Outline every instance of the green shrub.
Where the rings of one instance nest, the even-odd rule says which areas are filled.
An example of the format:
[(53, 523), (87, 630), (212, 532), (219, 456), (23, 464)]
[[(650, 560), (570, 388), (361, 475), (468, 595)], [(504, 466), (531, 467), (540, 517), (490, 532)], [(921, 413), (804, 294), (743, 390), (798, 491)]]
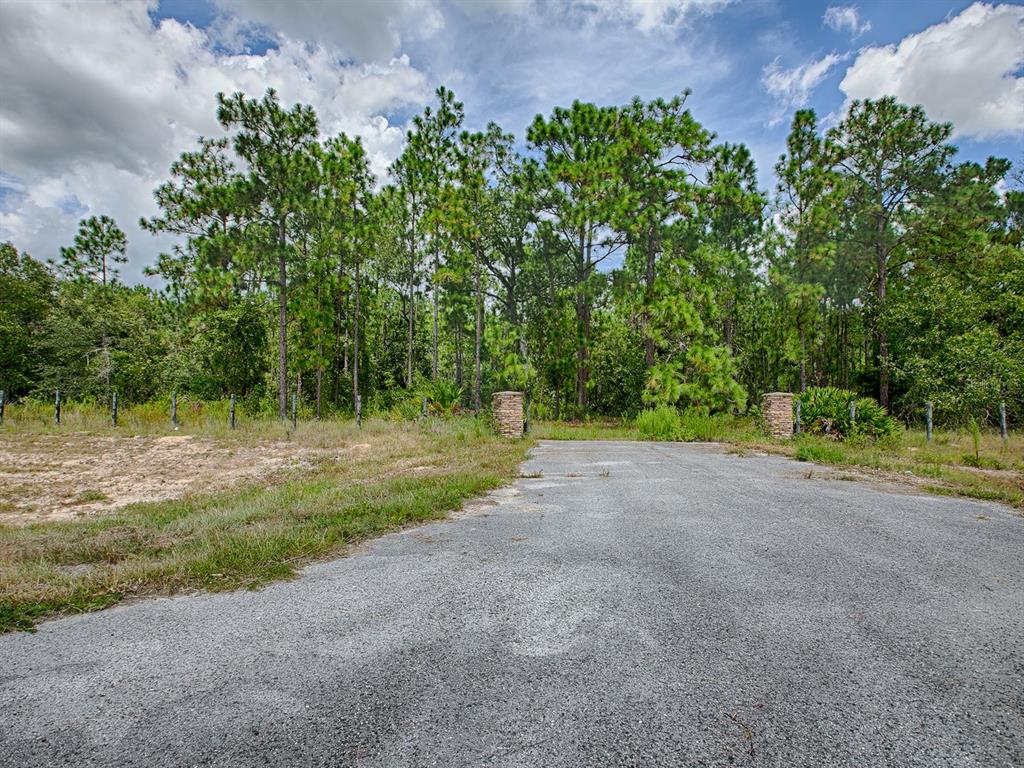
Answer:
[(846, 459), (844, 452), (838, 445), (832, 444), (808, 443), (798, 445), (795, 455), (796, 459), (800, 461), (807, 461), (830, 464), (844, 463)]
[(428, 412), (433, 415), (444, 416), (450, 416), (458, 412), (461, 404), (462, 390), (455, 382), (447, 380), (438, 380), (429, 383), (423, 388), (422, 395), (427, 398)]
[[(900, 433), (900, 426), (873, 398), (859, 397), (853, 392), (832, 387), (813, 387), (800, 394), (802, 431), (814, 435), (822, 435), (838, 440), (857, 438), (874, 440), (893, 437)], [(856, 402), (856, 419), (851, 423), (850, 416), (850, 401)]]
[(670, 406), (663, 405), (653, 409), (644, 410), (636, 416), (636, 425), (641, 437), (648, 440), (672, 441), (678, 439), (681, 432), (681, 425), (679, 413), (676, 409)]
[(408, 394), (401, 398), (396, 398), (391, 413), (392, 420), (407, 421), (414, 421), (422, 415), (422, 396), (414, 392)]

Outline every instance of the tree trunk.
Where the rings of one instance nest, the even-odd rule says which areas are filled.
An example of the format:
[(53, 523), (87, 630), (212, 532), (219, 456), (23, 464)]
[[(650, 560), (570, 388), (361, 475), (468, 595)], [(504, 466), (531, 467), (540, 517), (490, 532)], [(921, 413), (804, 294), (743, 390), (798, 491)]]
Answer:
[(414, 290), (416, 262), (415, 200), (413, 202), (413, 209), (410, 213), (411, 217), (409, 239), (409, 265), (408, 288), (409, 310), (408, 321), (406, 388), (411, 390), (413, 379), (414, 329), (414, 315), (415, 309)]
[[(883, 319), (877, 330), (879, 342), (879, 404), (888, 409), (890, 403), (889, 394), (889, 342), (888, 333), (884, 326)], [(887, 258), (881, 251), (878, 256), (878, 287), (877, 294), (879, 315), (883, 314), (886, 302), (887, 284)]]
[(644, 332), (645, 365), (649, 369), (655, 365), (655, 342), (650, 328), (651, 318), (650, 306), (653, 301), (655, 274), (655, 251), (653, 237), (648, 232), (646, 252), (645, 287), (645, 297), (643, 317)]
[(806, 391), (806, 335), (803, 323), (800, 323), (798, 327), (800, 350), (799, 375), (799, 384), (801, 393)]
[(589, 375), (588, 363), (589, 351), (588, 347), (589, 337), (589, 305), (586, 282), (589, 275), (588, 271), (591, 244), (586, 238), (586, 233), (582, 229), (579, 234), (579, 253), (577, 259), (576, 313), (577, 317), (576, 382), (576, 401), (577, 415), (580, 419), (585, 415), (587, 407), (587, 387)]
[(287, 395), (288, 385), (287, 354), (287, 274), (286, 241), (284, 222), (280, 222), (279, 227), (278, 289), (278, 396), (279, 419), (283, 420), (287, 418)]
[(480, 393), (481, 383), (481, 350), (483, 325), (480, 265), (480, 256), (478, 247), (474, 273), (475, 291), (475, 327), (474, 372), (474, 410), (478, 414), (481, 407)]
[(414, 309), (415, 305), (414, 296), (414, 286), (411, 263), (410, 275), (408, 289), (408, 316), (407, 339), (407, 358), (406, 387), (411, 390), (413, 379), (413, 359), (414, 337)]
[(315, 389), (315, 405), (316, 417), (318, 421), (321, 417), (321, 400), (322, 390), (323, 368), (321, 363), (317, 368), (316, 372)]
[(360, 309), (360, 263), (357, 255), (355, 259), (354, 284), (353, 342), (352, 367), (352, 383), (353, 405), (354, 410), (360, 410), (359, 405), (359, 331)]
[(456, 325), (456, 332), (455, 360), (456, 370), (456, 385), (461, 390), (463, 386), (463, 377), (462, 332), (461, 325)]
[(439, 267), (439, 257), (437, 247), (435, 244), (434, 257), (434, 277), (432, 281), (432, 302), (433, 318), (432, 341), (432, 380), (437, 380), (439, 364), (438, 362), (439, 316), (439, 302), (437, 282), (437, 274)]

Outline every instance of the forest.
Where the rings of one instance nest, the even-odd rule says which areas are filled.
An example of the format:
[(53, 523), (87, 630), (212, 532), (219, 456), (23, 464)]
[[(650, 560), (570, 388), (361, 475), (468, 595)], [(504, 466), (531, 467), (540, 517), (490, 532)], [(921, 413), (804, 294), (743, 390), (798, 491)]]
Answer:
[(633, 415), (663, 405), (709, 413), (748, 413), (763, 392), (833, 385), (873, 398), (908, 423), (920, 419), (926, 401), (944, 423), (993, 422), (1001, 401), (1016, 425), (1024, 415), (1024, 168), (1006, 159), (959, 163), (951, 125), (931, 121), (922, 109), (887, 99), (857, 101), (826, 131), (812, 110), (797, 111), (770, 190), (761, 189), (750, 150), (722, 141), (688, 109), (689, 94), (610, 107), (578, 102), (534, 118), (521, 142), (492, 122), (481, 132), (466, 130), (463, 104), (443, 86), (433, 104), (412, 120), (404, 150), (383, 178), (375, 178), (359, 138), (324, 135), (311, 106), (285, 106), (272, 90), (260, 98), (217, 94), (221, 138), (204, 138), (180, 156), (154, 194), (159, 213), (141, 224), (146, 231), (173, 235), (178, 244), (147, 268), (155, 289), (120, 280), (128, 246), (123, 231), (105, 214), (84, 219), (76, 237), (58, 254), (27, 254), (15, 243), (0, 245), (0, 387), (8, 400), (52, 399), (55, 389), (74, 401), (139, 403), (176, 395), (203, 401), (235, 396), (252, 412), (286, 417), (293, 393), (307, 414), (418, 413), (423, 398), (444, 411), (486, 409), (494, 390), (525, 390), (535, 419), (577, 419)]

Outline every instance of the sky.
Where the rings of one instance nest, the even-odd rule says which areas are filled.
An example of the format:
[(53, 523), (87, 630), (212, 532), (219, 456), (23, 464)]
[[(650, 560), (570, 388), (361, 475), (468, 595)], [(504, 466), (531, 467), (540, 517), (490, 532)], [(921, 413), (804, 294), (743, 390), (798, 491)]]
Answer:
[(960, 160), (982, 160), (993, 154), (1024, 164), (1024, 4), (911, 0), (857, 3), (766, 0), (384, 0), (372, 3), (319, 0), (182, 0), (66, 3), (55, 0), (0, 0), (0, 238), (40, 259), (54, 258), (73, 238), (80, 218), (102, 214), (112, 215), (129, 236), (129, 260), (122, 279), (153, 283), (141, 274), (172, 241), (141, 231), (137, 220), (157, 213), (151, 192), (166, 178), (172, 161), (201, 137), (222, 135), (215, 116), (217, 91), (260, 96), (273, 86), (285, 104), (303, 102), (316, 107), (325, 137), (343, 131), (363, 138), (378, 176), (401, 151), (408, 121), (430, 103), (438, 85), (447, 85), (465, 105), (468, 128), (481, 128), (492, 119), (521, 139), (533, 117), (576, 100), (619, 105), (633, 98), (671, 97), (689, 88), (692, 114), (723, 141), (747, 143), (757, 162), (762, 186), (768, 190), (795, 109), (814, 108), (824, 129), (840, 120), (851, 99), (891, 96), (923, 106), (931, 119), (953, 122)]

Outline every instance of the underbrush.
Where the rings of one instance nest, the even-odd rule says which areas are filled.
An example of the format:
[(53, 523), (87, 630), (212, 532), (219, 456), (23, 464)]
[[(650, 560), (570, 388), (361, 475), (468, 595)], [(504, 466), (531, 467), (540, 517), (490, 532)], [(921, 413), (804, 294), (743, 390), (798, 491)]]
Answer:
[[(276, 408), (267, 402), (248, 402), (240, 399), (235, 402), (235, 430), (230, 427), (230, 399), (202, 400), (183, 395), (177, 399), (176, 424), (172, 420), (172, 404), (169, 398), (134, 404), (119, 403), (116, 427), (112, 422), (111, 403), (92, 400), (67, 400), (62, 402), (60, 425), (55, 422), (55, 402), (33, 398), (25, 398), (6, 405), (3, 424), (0, 428), (0, 433), (48, 433), (58, 430), (112, 434), (162, 434), (178, 432), (201, 435), (222, 436), (232, 433), (255, 433), (260, 436), (289, 429), (292, 422), (276, 420)], [(296, 417), (301, 421), (313, 420), (316, 412), (304, 405), (297, 407)]]
[(813, 435), (825, 435), (838, 440), (866, 439), (870, 440), (889, 439), (898, 436), (901, 430), (899, 423), (889, 415), (884, 408), (871, 398), (858, 396), (853, 392), (832, 387), (811, 387), (796, 396), (800, 404), (803, 431)]

